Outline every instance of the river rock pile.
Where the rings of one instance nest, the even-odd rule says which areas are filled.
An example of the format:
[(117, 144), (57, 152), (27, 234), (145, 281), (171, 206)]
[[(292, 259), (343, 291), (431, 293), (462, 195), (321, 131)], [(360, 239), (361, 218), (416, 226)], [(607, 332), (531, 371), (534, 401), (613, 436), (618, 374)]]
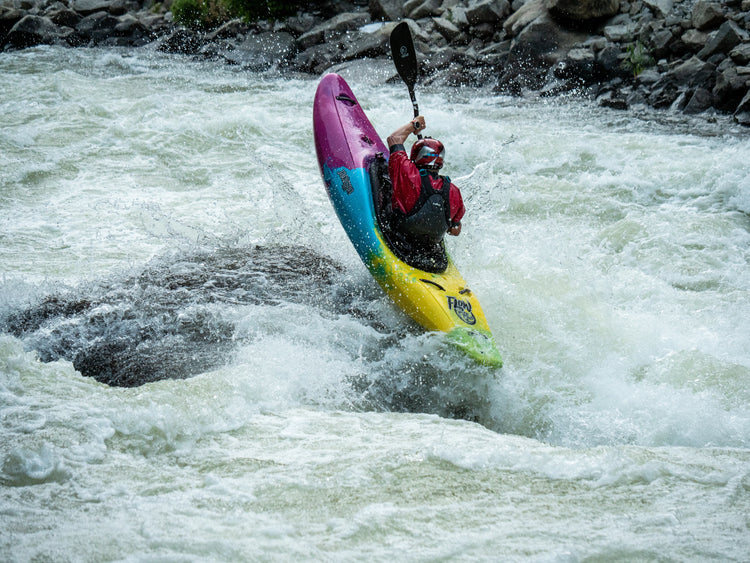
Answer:
[(713, 112), (731, 113), (737, 122), (750, 127), (750, 0), (406, 0), (330, 0), (316, 5), (316, 9), (278, 22), (263, 21), (250, 24), (235, 19), (214, 30), (199, 32), (174, 24), (169, 8), (171, 0), (156, 5), (150, 0), (0, 0), (0, 44), (4, 50), (47, 44), (122, 46), (151, 46), (160, 50), (217, 59), (255, 71), (273, 68), (317, 75), (340, 63), (365, 59), (372, 65), (386, 64), (389, 54), (388, 36), (397, 21), (409, 21), (420, 60), (423, 84), (493, 86), (498, 93), (550, 96), (569, 93), (595, 97), (601, 105), (624, 109), (641, 105), (692, 113)]

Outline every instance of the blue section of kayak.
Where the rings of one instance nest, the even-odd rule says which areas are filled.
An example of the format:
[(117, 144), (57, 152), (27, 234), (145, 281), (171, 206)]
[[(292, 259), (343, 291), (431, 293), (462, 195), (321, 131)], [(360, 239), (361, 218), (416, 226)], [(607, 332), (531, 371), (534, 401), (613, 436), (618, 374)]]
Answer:
[(333, 169), (324, 164), (323, 173), (330, 199), (339, 218), (361, 258), (370, 267), (373, 254), (382, 255), (383, 249), (382, 241), (378, 236), (379, 229), (376, 222), (373, 199), (371, 193), (369, 174), (364, 168), (349, 169), (345, 167)]

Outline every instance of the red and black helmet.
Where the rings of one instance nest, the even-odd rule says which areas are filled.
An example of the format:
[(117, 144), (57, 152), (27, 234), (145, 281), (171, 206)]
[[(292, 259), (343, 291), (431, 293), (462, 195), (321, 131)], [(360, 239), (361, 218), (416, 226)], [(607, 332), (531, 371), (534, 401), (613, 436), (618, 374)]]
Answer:
[(445, 150), (444, 146), (439, 140), (427, 137), (416, 141), (411, 149), (410, 159), (415, 163), (418, 168), (425, 168), (440, 169), (443, 165)]

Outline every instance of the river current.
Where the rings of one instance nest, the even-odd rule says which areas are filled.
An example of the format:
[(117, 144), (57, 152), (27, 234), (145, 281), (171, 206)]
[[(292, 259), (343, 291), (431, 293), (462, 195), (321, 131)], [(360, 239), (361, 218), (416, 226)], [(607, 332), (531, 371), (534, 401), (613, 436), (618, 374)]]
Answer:
[[(746, 561), (750, 548), (750, 135), (724, 117), (680, 117), (665, 113), (623, 113), (572, 100), (520, 100), (477, 90), (416, 90), (429, 133), (447, 144), (446, 172), (462, 189), (467, 209), (462, 236), (448, 240), (449, 251), (483, 307), (506, 363), (499, 371), (475, 365), (435, 334), (425, 334), (396, 309), (365, 270), (334, 214), (319, 174), (311, 133), (315, 79), (263, 75), (151, 52), (45, 48), (0, 54), (0, 559), (7, 561)], [(349, 70), (345, 76), (383, 138), (409, 118), (412, 109), (403, 83), (381, 84), (379, 73)]]

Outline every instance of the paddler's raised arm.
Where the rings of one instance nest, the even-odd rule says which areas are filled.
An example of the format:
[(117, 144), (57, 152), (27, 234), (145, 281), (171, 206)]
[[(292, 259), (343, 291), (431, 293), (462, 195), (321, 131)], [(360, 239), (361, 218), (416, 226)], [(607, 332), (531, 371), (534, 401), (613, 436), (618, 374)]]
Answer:
[(420, 132), (426, 127), (424, 116), (419, 116), (396, 130), (387, 138), (387, 142), (389, 149), (395, 145), (403, 145), (403, 144), (410, 134)]

